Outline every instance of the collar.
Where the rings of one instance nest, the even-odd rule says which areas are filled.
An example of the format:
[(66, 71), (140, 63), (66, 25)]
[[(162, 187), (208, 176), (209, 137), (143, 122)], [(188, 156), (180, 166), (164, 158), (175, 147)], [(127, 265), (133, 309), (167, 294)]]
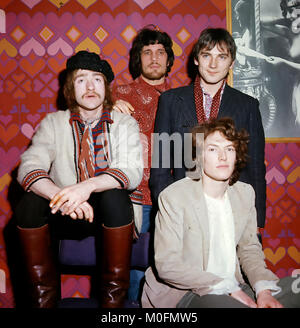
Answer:
[(163, 83), (158, 85), (152, 85), (148, 83), (140, 76), (134, 80), (138, 82), (136, 83), (143, 85), (147, 88), (149, 89), (158, 91), (160, 94), (165, 91), (169, 89), (170, 89), (169, 85), (166, 79), (166, 77)]
[[(105, 122), (112, 124), (113, 122), (113, 120), (111, 118), (111, 114), (109, 110), (105, 109), (103, 109), (100, 119), (96, 126)], [(79, 114), (80, 113), (77, 113), (71, 112), (70, 119), (69, 121), (72, 126), (72, 124), (74, 121), (78, 121), (81, 125), (85, 125)]]
[[(216, 93), (216, 95), (221, 88), (221, 95), (220, 93), (221, 97), (223, 93), (225, 88), (226, 83), (226, 79), (224, 79), (221, 86), (220, 87)], [(213, 98), (210, 94), (205, 91), (203, 86), (202, 86), (200, 82), (200, 88), (201, 88), (204, 95), (210, 97), (212, 100)]]

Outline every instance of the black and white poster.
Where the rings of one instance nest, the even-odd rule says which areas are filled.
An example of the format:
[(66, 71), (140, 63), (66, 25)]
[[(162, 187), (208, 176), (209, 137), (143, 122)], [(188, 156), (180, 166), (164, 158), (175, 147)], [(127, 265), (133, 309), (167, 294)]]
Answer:
[(266, 138), (300, 138), (300, 0), (231, 0), (231, 18), (232, 34), (237, 45), (237, 55), (233, 72), (233, 86), (238, 89), (258, 99), (260, 103), (260, 107)]

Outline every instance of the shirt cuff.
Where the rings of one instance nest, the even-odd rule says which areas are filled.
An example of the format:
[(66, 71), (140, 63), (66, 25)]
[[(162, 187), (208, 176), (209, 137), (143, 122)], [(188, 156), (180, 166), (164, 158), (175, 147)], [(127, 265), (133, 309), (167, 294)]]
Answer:
[(129, 180), (126, 174), (122, 171), (118, 169), (113, 168), (109, 168), (101, 173), (106, 174), (107, 174), (115, 178), (121, 184), (122, 188), (127, 189), (128, 189), (129, 185)]
[(224, 279), (218, 283), (210, 287), (212, 289), (209, 294), (222, 295), (226, 294), (228, 295), (241, 289), (239, 286), (239, 284), (235, 278), (234, 280), (232, 279), (226, 278)]
[(270, 290), (272, 295), (273, 296), (281, 292), (281, 287), (277, 286), (277, 282), (275, 281), (259, 280), (261, 281), (256, 282), (253, 287), (255, 291), (257, 297), (260, 292), (264, 290)]
[(37, 169), (28, 173), (23, 179), (23, 180), (21, 184), (25, 191), (29, 191), (30, 186), (37, 181), (43, 178), (46, 178), (52, 180), (46, 171), (45, 171), (41, 169)]

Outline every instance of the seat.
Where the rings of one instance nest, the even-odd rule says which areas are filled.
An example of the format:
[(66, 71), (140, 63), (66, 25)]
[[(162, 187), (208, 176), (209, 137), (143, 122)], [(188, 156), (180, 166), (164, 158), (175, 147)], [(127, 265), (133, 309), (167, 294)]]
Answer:
[[(95, 237), (90, 236), (79, 240), (63, 239), (59, 241), (58, 259), (64, 271), (67, 268), (68, 273), (72, 272), (73, 267), (78, 274), (78, 267), (80, 272), (88, 272), (90, 267), (91, 268), (95, 267), (96, 263)], [(150, 232), (141, 233), (138, 239), (133, 242), (131, 260), (131, 268), (137, 268), (140, 270), (146, 270), (149, 264), (149, 250)], [(96, 299), (90, 298), (64, 298), (59, 301), (58, 308), (98, 308), (99, 305)], [(135, 308), (139, 307), (139, 303), (132, 301), (126, 300), (124, 307), (129, 308)]]

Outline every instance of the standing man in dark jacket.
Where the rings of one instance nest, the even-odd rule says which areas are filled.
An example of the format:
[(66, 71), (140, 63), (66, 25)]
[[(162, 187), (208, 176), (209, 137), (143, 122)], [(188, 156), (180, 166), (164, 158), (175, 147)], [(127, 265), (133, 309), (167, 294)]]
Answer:
[[(255, 190), (258, 227), (264, 227), (266, 207), (266, 189), (264, 155), (265, 145), (265, 140), (258, 100), (230, 87), (226, 82), (229, 71), (233, 66), (236, 53), (236, 45), (231, 35), (227, 30), (220, 28), (208, 28), (201, 33), (193, 51), (194, 64), (198, 67), (198, 74), (193, 84), (187, 86), (169, 90), (162, 94), (159, 102), (154, 131), (156, 135), (154, 139), (154, 150), (152, 158), (152, 166), (150, 178), (150, 186), (154, 199), (157, 200), (159, 193), (170, 184), (185, 177), (187, 168), (184, 161), (184, 155), (187, 149), (184, 148), (184, 134), (189, 133), (192, 127), (213, 118), (230, 117), (234, 120), (237, 129), (245, 128), (250, 136), (248, 151), (249, 158), (247, 165), (241, 172), (240, 181), (251, 184)], [(165, 135), (172, 136), (175, 132), (181, 136), (181, 141), (169, 145), (170, 152), (164, 149), (164, 145), (161, 141)]]

